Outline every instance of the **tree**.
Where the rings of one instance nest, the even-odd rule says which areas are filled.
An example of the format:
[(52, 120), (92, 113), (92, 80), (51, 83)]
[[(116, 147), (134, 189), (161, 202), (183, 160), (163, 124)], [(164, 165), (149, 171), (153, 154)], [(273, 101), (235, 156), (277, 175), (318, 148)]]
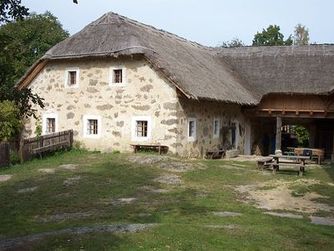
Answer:
[(296, 135), (298, 142), (298, 146), (303, 147), (308, 147), (309, 143), (309, 134), (308, 130), (304, 127), (299, 125), (297, 125), (293, 127), (294, 134)]
[(241, 47), (245, 46), (245, 45), (242, 40), (241, 40), (237, 38), (233, 38), (232, 40), (228, 41), (222, 43), (221, 47), (225, 47), (226, 48), (231, 47), (229, 48), (237, 47)]
[(9, 22), (13, 20), (21, 20), (29, 14), (29, 9), (21, 5), (21, 0), (0, 0), (0, 24)]
[(0, 52), (0, 102), (7, 101), (13, 102), (18, 110), (17, 117), (19, 119), (26, 117), (35, 116), (34, 104), (44, 108), (42, 99), (28, 88), (21, 90), (15, 89), (15, 84), (23, 75), (29, 67), (49, 49), (54, 45), (68, 37), (68, 33), (62, 29), (61, 25), (55, 16), (48, 12), (40, 15), (34, 14), (23, 20), (13, 21), (0, 26), (0, 45), (2, 49)]
[(22, 124), (20, 119), (19, 118), (19, 110), (13, 101), (10, 101), (6, 100), (1, 102), (0, 103), (0, 142), (2, 141), (6, 141), (12, 138), (20, 131)]
[(276, 25), (270, 25), (267, 29), (263, 29), (263, 31), (261, 32), (257, 32), (254, 37), (253, 42), (253, 46), (275, 46), (292, 45), (293, 42), (290, 35), (287, 40), (284, 40), (284, 36), (280, 31), (280, 27)]
[(304, 26), (300, 24), (297, 24), (294, 31), (294, 45), (308, 45), (309, 43), (309, 30)]
[(64, 31), (61, 24), (59, 23), (58, 19), (49, 12), (44, 13), (46, 14), (34, 14), (25, 19), (5, 24), (0, 27), (0, 45), (2, 49), (0, 52), (0, 68), (2, 69), (0, 73), (0, 86), (4, 85), (12, 87), (33, 63), (39, 58), (44, 55), (46, 51), (59, 42), (69, 36), (68, 32)]

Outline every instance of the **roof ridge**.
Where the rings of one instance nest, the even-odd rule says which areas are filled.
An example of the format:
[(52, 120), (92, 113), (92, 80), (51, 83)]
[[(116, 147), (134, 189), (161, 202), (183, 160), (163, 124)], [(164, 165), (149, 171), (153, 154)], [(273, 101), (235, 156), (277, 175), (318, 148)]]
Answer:
[[(87, 27), (95, 25), (107, 24), (112, 23), (112, 19), (117, 18), (123, 21), (125, 21), (131, 24), (145, 28), (148, 28), (155, 32), (157, 32), (161, 34), (178, 40), (182, 42), (184, 42), (196, 47), (207, 50), (212, 51), (216, 50), (215, 49), (214, 47), (206, 46), (199, 43), (198, 42), (187, 39), (175, 34), (162, 29), (157, 28), (151, 25), (146, 24), (127, 17), (111, 11), (106, 13), (102, 16), (88, 25), (87, 26)], [(104, 19), (107, 18), (109, 22), (104, 23), (100, 23), (100, 21)]]

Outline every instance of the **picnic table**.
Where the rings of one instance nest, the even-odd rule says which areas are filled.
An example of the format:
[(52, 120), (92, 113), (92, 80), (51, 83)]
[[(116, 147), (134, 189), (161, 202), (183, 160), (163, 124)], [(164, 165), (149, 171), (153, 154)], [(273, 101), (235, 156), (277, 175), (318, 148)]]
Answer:
[(297, 156), (304, 155), (304, 156), (306, 155), (310, 156), (310, 159), (315, 159), (319, 165), (321, 164), (321, 160), (325, 159), (324, 158), (324, 151), (323, 149), (309, 148), (294, 148), (294, 151), (295, 155), (299, 155)]
[(139, 150), (144, 149), (152, 150), (156, 150), (160, 153), (158, 154), (167, 153), (168, 151), (168, 146), (157, 144), (130, 144), (134, 150), (134, 153), (137, 153)]
[(310, 156), (298, 156), (284, 155), (274, 154), (276, 155), (271, 155), (269, 156), (273, 158), (273, 162), (269, 164), (272, 167), (274, 175), (279, 170), (281, 166), (288, 166), (299, 167), (299, 176), (301, 176), (304, 174), (305, 170), (305, 161), (310, 159)]

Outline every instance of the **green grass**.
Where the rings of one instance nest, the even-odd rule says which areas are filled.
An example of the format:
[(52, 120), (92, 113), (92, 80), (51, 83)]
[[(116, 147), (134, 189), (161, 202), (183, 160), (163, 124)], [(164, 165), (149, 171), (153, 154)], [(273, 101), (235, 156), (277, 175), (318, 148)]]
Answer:
[[(300, 177), (282, 172), (275, 175), (262, 175), (253, 162), (241, 163), (230, 161), (190, 161), (195, 165), (207, 166), (206, 170), (197, 168), (183, 173), (172, 173), (181, 176), (183, 184), (179, 186), (161, 184), (155, 181), (158, 176), (171, 173), (154, 165), (138, 165), (127, 161), (128, 154), (106, 154), (72, 151), (0, 170), (0, 174), (13, 174), (12, 180), (0, 183), (0, 240), (73, 227), (122, 223), (159, 223), (156, 227), (137, 233), (100, 233), (77, 235), (61, 235), (49, 237), (29, 243), (20, 249), (33, 250), (331, 250), (334, 245), (334, 227), (310, 224), (308, 219), (291, 219), (275, 217), (263, 214), (262, 210), (251, 204), (242, 202), (243, 197), (234, 190), (234, 186), (254, 184), (275, 180), (297, 181)], [(296, 185), (292, 187), (294, 196), (302, 196), (308, 192), (316, 192), (326, 197), (318, 200), (334, 207), (334, 187), (327, 184), (333, 182), (334, 168), (308, 170), (303, 178), (320, 180), (319, 184), (305, 187)], [(243, 213), (238, 217), (220, 217), (212, 214), (216, 211), (230, 211)], [(114, 203), (118, 198), (137, 198), (134, 202), (128, 204)], [(58, 168), (63, 164), (78, 164), (77, 170), (67, 170)], [(75, 215), (66, 219), (50, 220), (50, 216), (65, 214)], [(56, 168), (54, 175), (40, 172), (40, 168)], [(65, 179), (81, 177), (71, 185), (63, 185)], [(38, 187), (35, 191), (28, 193), (18, 193), (19, 189)], [(150, 189), (168, 189), (168, 193), (153, 193)], [(333, 212), (321, 212), (321, 215), (334, 217)], [(75, 217), (76, 213), (85, 213), (85, 217)], [(262, 189), (272, 189), (268, 186)]]

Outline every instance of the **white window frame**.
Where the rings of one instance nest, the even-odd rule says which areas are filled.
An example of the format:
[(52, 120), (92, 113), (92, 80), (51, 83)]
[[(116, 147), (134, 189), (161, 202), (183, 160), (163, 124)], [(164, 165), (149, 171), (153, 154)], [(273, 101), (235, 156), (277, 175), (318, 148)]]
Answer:
[[(124, 86), (127, 84), (126, 73), (126, 68), (123, 66), (117, 66), (115, 67), (110, 67), (109, 70), (109, 85), (110, 87), (117, 86), (115, 87)], [(114, 80), (114, 71), (116, 70), (122, 70), (122, 83), (116, 83)]]
[[(65, 88), (77, 88), (79, 87), (80, 77), (80, 69), (77, 67), (73, 67), (71, 68), (67, 68), (65, 71)], [(76, 84), (74, 85), (70, 85), (68, 84), (69, 78), (69, 72), (73, 72), (72, 71), (76, 72)]]
[(47, 126), (47, 119), (55, 119), (55, 132), (58, 132), (58, 114), (56, 113), (51, 113), (47, 112), (49, 113), (45, 113), (43, 114), (42, 129), (42, 135), (47, 135), (52, 133), (46, 132)]
[[(213, 129), (212, 134), (213, 132), (213, 138), (219, 138), (220, 130), (220, 126), (221, 128), (220, 123), (220, 119), (218, 118), (214, 118), (213, 121)], [(217, 129), (217, 134), (215, 131), (215, 124), (216, 120), (218, 122), (217, 124), (218, 128)]]
[[(132, 116), (131, 129), (131, 137), (132, 141), (148, 141), (151, 139), (152, 133), (152, 118), (149, 116), (134, 116), (133, 118)], [(137, 131), (137, 121), (147, 121), (147, 136), (145, 137), (138, 137), (136, 133)]]
[[(191, 142), (195, 141), (197, 138), (197, 119), (195, 118), (188, 118), (187, 125), (187, 133), (188, 141)], [(190, 136), (189, 133), (190, 133), (189, 128), (189, 126), (190, 122), (194, 122), (194, 135)]]
[[(84, 115), (83, 118), (83, 136), (86, 138), (92, 138), (94, 139), (99, 138), (101, 137), (102, 127), (102, 121), (101, 116), (95, 115)], [(88, 124), (88, 120), (97, 120), (98, 126), (98, 133), (96, 134), (88, 134), (87, 129), (88, 129), (87, 124)]]

